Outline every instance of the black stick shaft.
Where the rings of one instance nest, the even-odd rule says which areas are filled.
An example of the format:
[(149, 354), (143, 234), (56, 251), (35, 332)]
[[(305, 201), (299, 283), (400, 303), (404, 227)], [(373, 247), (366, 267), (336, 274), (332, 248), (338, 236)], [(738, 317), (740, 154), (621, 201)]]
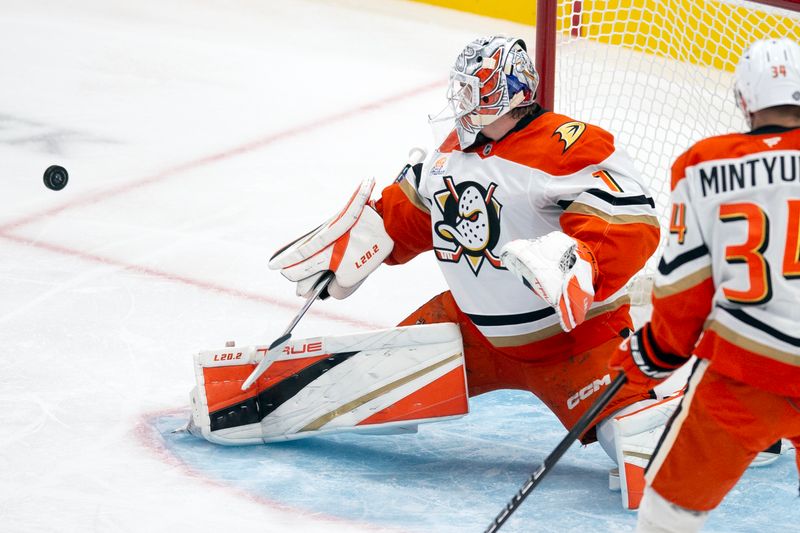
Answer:
[(581, 417), (550, 455), (546, 457), (542, 464), (529, 478), (522, 487), (506, 505), (486, 530), (485, 533), (496, 533), (508, 519), (558, 461), (573, 443), (591, 424), (598, 415), (612, 399), (627, 380), (624, 373), (620, 373)]
[(311, 293), (307, 298), (303, 306), (287, 327), (283, 334), (272, 342), (263, 358), (256, 367), (246, 379), (242, 385), (241, 390), (247, 390), (267, 369), (278, 356), (272, 351), (277, 347), (288, 342), (291, 337), (291, 333), (314, 301), (316, 301), (334, 278), (334, 273), (331, 271), (326, 271), (320, 278)]

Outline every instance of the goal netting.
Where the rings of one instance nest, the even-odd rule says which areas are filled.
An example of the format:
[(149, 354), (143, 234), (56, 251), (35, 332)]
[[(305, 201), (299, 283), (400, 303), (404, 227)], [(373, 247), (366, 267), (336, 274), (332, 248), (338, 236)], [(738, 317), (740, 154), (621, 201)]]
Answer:
[[(601, 126), (614, 134), (618, 143), (632, 156), (646, 180), (655, 201), (662, 225), (662, 237), (667, 234), (670, 184), (669, 169), (675, 157), (701, 138), (719, 134), (746, 130), (746, 124), (734, 101), (732, 83), (733, 70), (744, 48), (757, 39), (788, 36), (800, 42), (800, 6), (784, 0), (760, 2), (736, 0), (613, 0), (593, 1), (557, 0), (556, 9), (553, 110)], [(632, 303), (640, 305), (649, 303), (649, 290), (660, 249), (632, 286)], [(541, 31), (541, 19), (536, 30)]]

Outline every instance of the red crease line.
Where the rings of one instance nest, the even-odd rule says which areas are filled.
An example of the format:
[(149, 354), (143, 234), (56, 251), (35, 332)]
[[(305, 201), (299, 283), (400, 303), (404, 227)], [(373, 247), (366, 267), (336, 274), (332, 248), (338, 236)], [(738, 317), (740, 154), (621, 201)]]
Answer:
[[(280, 308), (298, 312), (302, 304), (298, 297), (297, 303), (292, 303), (276, 298), (232, 288), (218, 284), (160, 270), (150, 267), (128, 263), (111, 258), (65, 247), (57, 244), (33, 240), (5, 233), (0, 232), (0, 238), (4, 239), (50, 252), (72, 257), (98, 264), (110, 266), (164, 280), (205, 290), (228, 295), (255, 302), (274, 306)], [(312, 308), (309, 313), (319, 317), (355, 326), (361, 328), (373, 329), (385, 327), (377, 324), (356, 319), (337, 313)]]

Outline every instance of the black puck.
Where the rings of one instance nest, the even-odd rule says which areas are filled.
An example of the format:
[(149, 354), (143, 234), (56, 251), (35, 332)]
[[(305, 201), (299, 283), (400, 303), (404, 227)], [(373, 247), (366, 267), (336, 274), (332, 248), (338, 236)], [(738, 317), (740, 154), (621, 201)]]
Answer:
[(69, 176), (66, 169), (57, 165), (52, 165), (45, 170), (43, 178), (45, 186), (50, 189), (57, 191), (62, 189), (67, 185)]

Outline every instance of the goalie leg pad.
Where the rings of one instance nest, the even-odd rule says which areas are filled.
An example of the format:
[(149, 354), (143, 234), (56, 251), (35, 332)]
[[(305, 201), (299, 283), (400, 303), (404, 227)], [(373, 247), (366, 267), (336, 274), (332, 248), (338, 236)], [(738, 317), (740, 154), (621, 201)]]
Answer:
[[(619, 486), (622, 492), (622, 504), (627, 509), (638, 509), (645, 487), (644, 472), (668, 421), (675, 411), (683, 396), (682, 392), (674, 396), (660, 400), (643, 400), (624, 409), (611, 418), (604, 421), (598, 426), (598, 437), (602, 446), (616, 461), (618, 466)], [(611, 478), (608, 485), (613, 488), (617, 482)]]
[(191, 395), (193, 412), (189, 431), (212, 442), (227, 445), (266, 443), (340, 432), (354, 432), (378, 434), (414, 431), (417, 424), (456, 418), (468, 413), (466, 380), (461, 336), (457, 324), (445, 323), (394, 328), (367, 333), (297, 340), (287, 345), (281, 355), (247, 391), (240, 391), (242, 383), (267, 351), (268, 346), (254, 346), (235, 349), (204, 351), (195, 356), (196, 386)]

